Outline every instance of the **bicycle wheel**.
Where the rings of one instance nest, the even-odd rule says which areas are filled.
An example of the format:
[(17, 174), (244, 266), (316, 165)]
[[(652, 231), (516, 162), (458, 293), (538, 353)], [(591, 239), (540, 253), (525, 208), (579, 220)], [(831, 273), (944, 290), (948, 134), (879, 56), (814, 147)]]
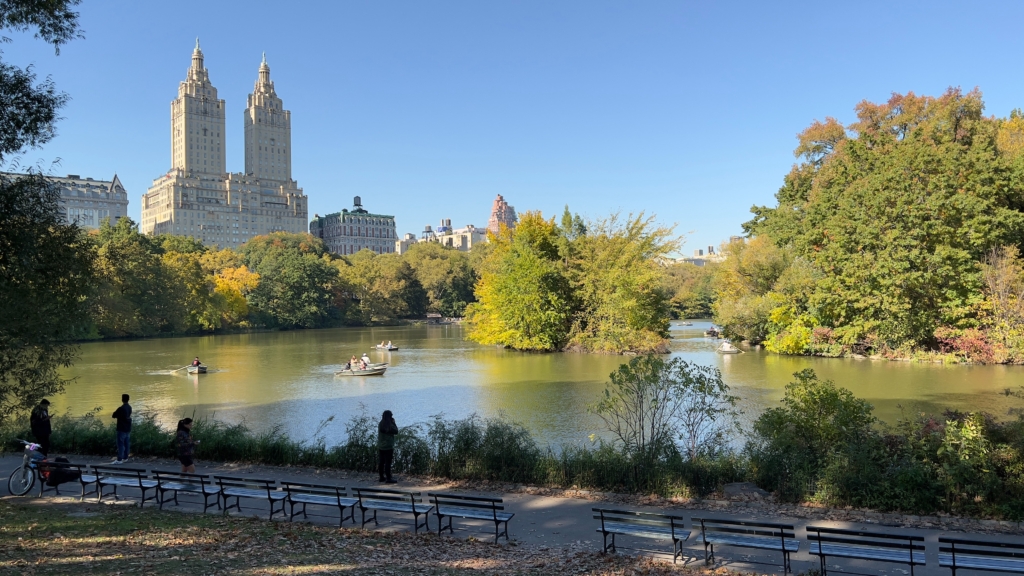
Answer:
[(11, 475), (8, 481), (8, 488), (11, 494), (17, 496), (22, 496), (28, 493), (34, 485), (36, 480), (36, 470), (22, 466), (16, 469)]

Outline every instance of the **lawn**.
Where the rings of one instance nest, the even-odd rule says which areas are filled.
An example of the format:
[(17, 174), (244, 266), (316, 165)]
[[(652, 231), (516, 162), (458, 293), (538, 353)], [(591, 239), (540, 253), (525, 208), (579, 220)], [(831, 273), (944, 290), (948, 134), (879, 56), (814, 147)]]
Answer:
[(140, 509), (128, 504), (94, 504), (61, 498), (31, 499), (7, 497), (0, 499), (0, 573), (23, 574), (164, 574), (214, 575), (343, 574), (347, 575), (394, 574), (453, 575), (473, 574), (600, 575), (709, 574), (657, 560), (619, 555), (604, 555), (587, 548), (550, 549), (493, 543), (427, 534), (391, 533), (217, 515)]

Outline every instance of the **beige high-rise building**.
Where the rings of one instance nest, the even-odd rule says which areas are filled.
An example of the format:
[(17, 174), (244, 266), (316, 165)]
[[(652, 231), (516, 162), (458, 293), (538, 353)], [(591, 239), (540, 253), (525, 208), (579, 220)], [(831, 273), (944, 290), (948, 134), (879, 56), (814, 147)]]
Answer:
[(185, 80), (179, 85), (178, 98), (171, 103), (172, 167), (167, 173), (156, 179), (143, 198), (141, 231), (148, 234), (171, 234), (195, 237), (208, 245), (237, 247), (253, 237), (277, 231), (300, 233), (307, 232), (307, 199), (291, 176), (291, 137), (290, 112), (283, 109), (283, 102), (276, 94), (265, 57), (259, 68), (256, 84), (245, 111), (245, 173), (226, 173), (226, 147), (225, 102), (217, 98), (217, 91), (210, 81), (198, 39)]

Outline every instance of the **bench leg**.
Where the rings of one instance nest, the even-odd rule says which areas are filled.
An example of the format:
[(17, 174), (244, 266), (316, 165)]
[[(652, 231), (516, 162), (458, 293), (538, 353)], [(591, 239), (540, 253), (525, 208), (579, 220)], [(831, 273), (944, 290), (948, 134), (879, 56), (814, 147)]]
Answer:
[(783, 551), (784, 561), (784, 573), (791, 573), (790, 555), (788, 551)]
[(673, 563), (675, 564), (678, 558), (681, 558), (683, 555), (682, 541), (677, 539), (673, 539)]
[[(819, 554), (820, 566), (820, 572), (822, 576), (827, 576), (827, 563), (826, 558), (824, 554)], [(820, 550), (820, 543), (819, 545), (819, 552)]]
[[(712, 565), (715, 561), (714, 548), (714, 544), (705, 543), (705, 565)], [(710, 554), (708, 553), (710, 548)]]

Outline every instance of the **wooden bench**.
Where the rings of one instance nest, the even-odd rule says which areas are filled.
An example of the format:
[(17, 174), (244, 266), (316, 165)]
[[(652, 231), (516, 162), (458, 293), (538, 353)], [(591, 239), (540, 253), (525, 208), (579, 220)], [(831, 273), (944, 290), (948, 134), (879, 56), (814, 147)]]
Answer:
[[(448, 531), (453, 534), (452, 521), (454, 517), (492, 521), (495, 527), (495, 544), (503, 534), (508, 542), (508, 521), (513, 517), (515, 513), (504, 512), (503, 499), (497, 498), (436, 493), (427, 493), (433, 500), (433, 505), (438, 522), (438, 535), (440, 536), (445, 528), (443, 524), (444, 517), (448, 517)], [(502, 522), (505, 526), (504, 531), (498, 532)]]
[(779, 551), (783, 554), (783, 566), (786, 573), (791, 572), (790, 554), (799, 550), (799, 541), (795, 539), (795, 527), (791, 525), (707, 518), (692, 518), (693, 528), (699, 523), (704, 547), (706, 565), (715, 561), (715, 544)]
[[(111, 493), (116, 501), (119, 496), (117, 491), (119, 487), (135, 488), (140, 490), (142, 495), (140, 504), (141, 508), (147, 500), (156, 498), (156, 493), (157, 482), (147, 478), (146, 469), (129, 468), (118, 466), (102, 466), (94, 465), (91, 469), (95, 472), (97, 479), (97, 501), (101, 502), (104, 495), (104, 488), (110, 485), (113, 489)], [(146, 494), (150, 489), (155, 493), (147, 498)]]
[[(266, 499), (270, 506), (269, 520), (278, 512), (285, 513), (285, 504), (286, 492), (276, 488), (273, 480), (256, 479), (224, 476), (215, 476), (219, 489), (219, 493), (223, 503), (223, 511), (226, 515), (233, 507), (241, 513), (240, 498)], [(236, 504), (230, 505), (229, 498), (235, 498)], [(275, 508), (275, 503), (280, 502), (280, 509)]]
[(47, 491), (53, 491), (56, 495), (60, 495), (59, 485), (50, 486), (48, 483), (52, 474), (60, 475), (63, 474), (77, 477), (60, 483), (66, 483), (75, 482), (81, 487), (80, 500), (84, 500), (84, 498), (87, 493), (87, 486), (95, 483), (96, 480), (95, 475), (86, 475), (86, 465), (63, 462), (40, 461), (36, 464), (40, 482), (39, 498)]
[[(363, 527), (369, 522), (366, 514), (367, 510), (373, 510), (372, 520), (377, 526), (377, 511), (381, 510), (385, 511), (403, 513), (411, 513), (414, 517), (414, 532), (418, 532), (418, 528), (422, 526), (429, 530), (429, 511), (434, 507), (430, 505), (424, 506), (420, 492), (408, 492), (384, 489), (353, 488), (358, 500), (358, 506), (361, 511)], [(418, 515), (426, 515), (423, 525), (418, 522)]]
[(806, 530), (809, 543), (809, 554), (819, 556), (821, 576), (825, 576), (827, 572), (826, 557), (830, 556), (906, 564), (911, 566), (910, 574), (914, 576), (914, 566), (926, 564), (924, 538), (919, 536), (896, 535), (873, 532), (812, 526), (808, 526)]
[[(157, 483), (157, 499), (160, 510), (167, 500), (166, 492), (172, 492), (174, 505), (179, 505), (178, 498), (178, 492), (184, 492), (198, 494), (203, 496), (204, 502), (204, 514), (209, 507), (216, 506), (220, 510), (220, 488), (210, 481), (207, 476), (198, 474), (153, 470), (152, 473)], [(214, 502), (210, 503), (210, 497), (214, 497)]]
[(939, 537), (939, 567), (949, 567), (955, 576), (958, 569), (963, 569), (1012, 573), (1024, 573), (1024, 544), (1010, 543), (994, 541), (981, 541)]
[[(306, 508), (307, 504), (338, 507), (339, 512), (339, 526), (343, 525), (345, 519), (348, 518), (354, 522), (354, 508), (358, 501), (356, 498), (347, 497), (345, 487), (295, 482), (281, 482), (287, 494), (287, 501), (290, 506), (289, 520), (293, 520), (296, 515), (300, 513), (307, 519)], [(296, 505), (301, 505), (301, 511), (296, 512)], [(351, 509), (346, 517), (345, 508)]]
[[(673, 563), (683, 556), (682, 543), (688, 539), (691, 532), (685, 529), (685, 522), (683, 517), (679, 516), (636, 511), (628, 511), (598, 508), (591, 509), (596, 513), (593, 518), (601, 521), (601, 526), (597, 531), (603, 534), (604, 552), (616, 552), (616, 535), (665, 540), (671, 540), (673, 545)], [(611, 543), (607, 541), (611, 534)]]

